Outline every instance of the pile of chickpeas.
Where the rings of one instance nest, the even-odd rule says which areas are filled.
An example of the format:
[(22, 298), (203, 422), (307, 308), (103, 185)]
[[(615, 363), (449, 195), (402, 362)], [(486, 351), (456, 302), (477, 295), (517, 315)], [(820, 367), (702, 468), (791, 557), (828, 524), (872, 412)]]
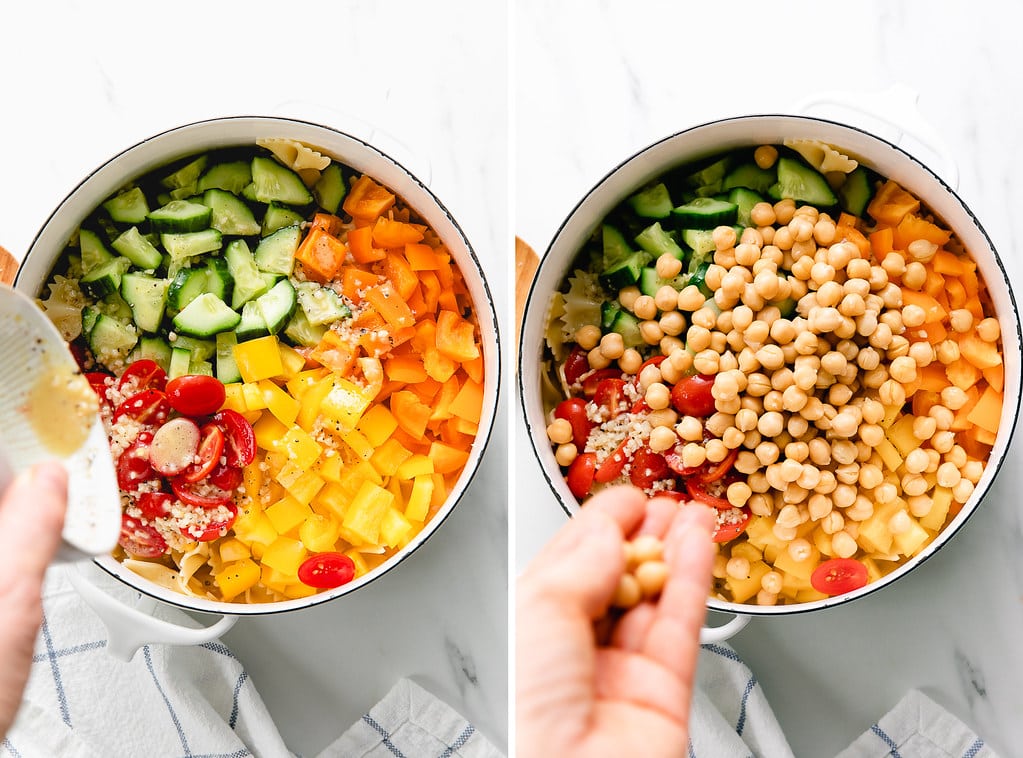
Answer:
[[(910, 516), (921, 518), (931, 510), (929, 474), (960, 503), (967, 502), (984, 470), (984, 461), (970, 458), (951, 430), (955, 413), (969, 400), (958, 386), (945, 387), (936, 403), (912, 422), (913, 435), (920, 444), (906, 456), (903, 474), (887, 470), (874, 449), (885, 437), (886, 408), (905, 406), (918, 371), (936, 361), (946, 365), (961, 360), (957, 340), (911, 342), (903, 332), (922, 325), (927, 314), (916, 304), (903, 304), (902, 287), (921, 291), (936, 245), (923, 239), (910, 243), (905, 255), (890, 252), (881, 260), (863, 258), (828, 214), (788, 199), (752, 207), (751, 222), (738, 239), (734, 228), (722, 225), (713, 230), (715, 253), (705, 277), (712, 299), (692, 284), (679, 291), (665, 284), (651, 298), (632, 286), (618, 292), (619, 304), (640, 319), (641, 338), (667, 358), (658, 365), (646, 365), (637, 382), (651, 410), (649, 447), (659, 453), (678, 446), (685, 467), (721, 461), (738, 448), (735, 469), (746, 477), (727, 486), (726, 499), (736, 507), (747, 506), (755, 516), (773, 516), (773, 534), (798, 558), (810, 553), (810, 541), (796, 536), (800, 526), (812, 519), (829, 538), (835, 556), (856, 556), (858, 525), (872, 516), (876, 507), (903, 497), (909, 507), (894, 514), (886, 525), (894, 536), (911, 528)], [(585, 326), (574, 335), (594, 370), (616, 365), (626, 374), (635, 374), (644, 362), (639, 350), (625, 348), (620, 335)], [(712, 390), (716, 412), (707, 419), (679, 415), (671, 406), (670, 387), (692, 371), (715, 376)], [(985, 341), (999, 342), (999, 321), (990, 317), (977, 322), (968, 310), (953, 310), (943, 322), (951, 332), (974, 331)], [(747, 576), (749, 565), (729, 556), (730, 544), (724, 544), (715, 571), (717, 578)], [(559, 464), (568, 465), (577, 453), (566, 430), (552, 430)], [(682, 263), (667, 253), (656, 260), (658, 276), (668, 279), (680, 274)], [(771, 571), (757, 602), (778, 602), (778, 573)], [(758, 147), (757, 162), (769, 167), (778, 155), (772, 146)], [(778, 306), (794, 300), (795, 312), (786, 318)], [(704, 441), (704, 428), (714, 436)]]
[(661, 540), (651, 535), (642, 535), (624, 543), (625, 571), (620, 578), (612, 602), (613, 607), (624, 609), (630, 609), (642, 601), (655, 599), (661, 593), (669, 574), (669, 568), (663, 557), (663, 544)]

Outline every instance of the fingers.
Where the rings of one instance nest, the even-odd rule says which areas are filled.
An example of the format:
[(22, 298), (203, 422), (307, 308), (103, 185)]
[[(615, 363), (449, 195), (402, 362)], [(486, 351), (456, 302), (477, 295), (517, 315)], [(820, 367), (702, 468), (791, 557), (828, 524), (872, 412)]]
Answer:
[(59, 463), (47, 462), (35, 466), (19, 475), (9, 487), (0, 504), (0, 554), (14, 575), (41, 581), (46, 568), (52, 559), (60, 543), (67, 498), (67, 473)]
[(646, 535), (654, 536), (663, 540), (679, 508), (679, 504), (668, 498), (652, 498), (647, 505), (645, 517), (637, 530), (631, 537)]
[(636, 652), (642, 652), (649, 631), (658, 614), (655, 604), (648, 602), (642, 602), (624, 613), (614, 626), (610, 639), (610, 644), (625, 651)]
[(715, 550), (711, 537), (715, 519), (712, 509), (695, 505), (680, 508), (668, 532), (667, 560), (670, 568), (670, 574), (658, 603), (656, 617), (649, 627), (643, 649), (644, 653), (682, 678), (691, 677), (695, 669), (699, 645), (699, 634), (705, 615), (705, 605), (711, 581), (711, 571)]
[(660, 664), (643, 656), (613, 648), (606, 648), (599, 651), (597, 656), (595, 686), (598, 699), (624, 701), (659, 712), (676, 722), (683, 725), (687, 723), (689, 703), (691, 693), (690, 684)]

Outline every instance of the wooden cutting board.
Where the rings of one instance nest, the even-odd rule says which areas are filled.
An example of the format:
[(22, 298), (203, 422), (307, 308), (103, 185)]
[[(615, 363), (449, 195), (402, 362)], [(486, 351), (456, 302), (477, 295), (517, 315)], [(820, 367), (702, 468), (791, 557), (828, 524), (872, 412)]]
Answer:
[(12, 284), (20, 264), (14, 258), (6, 249), (0, 246), (0, 283), (8, 284)]
[(536, 270), (539, 262), (538, 257), (534, 250), (517, 236), (515, 241), (516, 267), (515, 295), (516, 313), (516, 343), (522, 320), (526, 300)]

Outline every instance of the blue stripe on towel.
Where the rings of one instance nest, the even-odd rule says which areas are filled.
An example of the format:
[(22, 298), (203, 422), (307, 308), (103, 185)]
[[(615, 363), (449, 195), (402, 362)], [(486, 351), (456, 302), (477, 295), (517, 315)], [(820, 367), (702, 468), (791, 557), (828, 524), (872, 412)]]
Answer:
[(475, 731), (472, 724), (467, 723), (466, 726), (454, 742), (443, 751), (438, 758), (451, 758), (457, 751), (463, 747)]
[(188, 745), (185, 733), (172, 704), (163, 689), (156, 674), (149, 645), (145, 645), (142, 649), (146, 665), (152, 677), (154, 684), (165, 703), (182, 745), (185, 755), (189, 758), (194, 758)]
[(696, 758), (696, 756), (693, 744), (691, 738), (688, 741), (688, 758)]
[(733, 651), (720, 645), (712, 643), (701, 645), (704, 649), (738, 663), (745, 665), (741, 658)]
[(53, 641), (45, 614), (44, 614), (41, 626), (42, 635), (46, 649), (46, 657), (49, 661), (55, 687), (62, 720), (68, 727), (72, 727), (66, 692), (64, 690), (60, 668), (57, 661), (58, 657), (54, 649)]
[[(58, 658), (64, 657), (87, 651), (104, 648), (107, 644), (105, 640), (99, 640), (92, 642), (79, 644), (71, 647), (53, 651), (52, 655)], [(52, 656), (48, 653), (38, 653), (33, 658), (33, 663), (38, 663), (47, 660)]]
[(240, 691), (243, 685), (248, 678), (248, 675), (244, 670), (240, 675), (234, 687), (232, 708), (229, 720), (229, 725), (231, 729), (235, 728), (239, 712), (239, 699)]
[(389, 733), (374, 719), (369, 714), (365, 714), (361, 719), (374, 729), (383, 739), (384, 746), (397, 758), (406, 758), (402, 752), (391, 742)]
[(10, 741), (6, 737), (0, 743), (0, 747), (2, 747), (8, 751), (12, 758), (22, 758), (21, 754), (16, 749)]
[[(750, 676), (746, 683), (740, 704), (740, 710), (735, 729), (737, 735), (741, 736), (744, 730), (747, 716), (747, 706), (748, 700), (753, 690), (758, 683), (754, 674), (750, 673)], [(701, 646), (706, 650), (727, 659), (740, 664), (749, 672), (749, 669), (738, 655), (733, 651), (720, 645), (709, 643)]]
[(253, 755), (250, 750), (245, 749), (230, 753), (208, 754), (204, 754), (198, 755), (189, 753), (187, 758), (248, 758)]
[(975, 758), (975, 757), (985, 745), (984, 741), (978, 737), (963, 755), (963, 758)]
[(879, 724), (876, 723), (871, 726), (871, 730), (877, 737), (883, 741), (890, 751), (891, 758), (902, 758), (902, 757), (898, 750), (898, 746), (892, 738), (880, 728)]
[(234, 659), (236, 657), (228, 647), (221, 643), (214, 641), (203, 643), (199, 646), (214, 652), (218, 653), (226, 657)]

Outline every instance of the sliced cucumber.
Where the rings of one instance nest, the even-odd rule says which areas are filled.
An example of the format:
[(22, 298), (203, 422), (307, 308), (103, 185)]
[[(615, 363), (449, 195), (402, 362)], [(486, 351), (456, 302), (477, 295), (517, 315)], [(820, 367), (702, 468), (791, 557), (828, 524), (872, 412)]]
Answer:
[(297, 306), (297, 295), (294, 287), (287, 278), (281, 280), (266, 293), (257, 298), (255, 302), (259, 313), (262, 317), (270, 333), (275, 334), (283, 329), (292, 316)]
[(340, 205), (346, 194), (346, 187), (340, 166), (336, 163), (332, 162), (322, 171), (321, 175), (312, 188), (312, 193), (319, 207), (331, 214), (336, 214)]
[(145, 196), (141, 188), (134, 187), (103, 203), (103, 207), (108, 213), (113, 221), (120, 223), (133, 224), (138, 224), (145, 221), (149, 212), (149, 207)]
[(192, 361), (206, 360), (211, 358), (215, 353), (215, 341), (208, 339), (201, 339), (181, 334), (175, 334), (173, 347), (188, 350)]
[(298, 308), (285, 328), (284, 335), (292, 344), (309, 347), (316, 347), (328, 330), (325, 325), (315, 326), (310, 324), (303, 311)]
[(314, 199), (298, 174), (272, 159), (258, 156), (252, 159), (251, 165), (253, 193), (256, 200), (266, 203), (277, 201), (290, 205), (303, 206), (312, 203)]
[(778, 199), (790, 198), (798, 202), (804, 202), (818, 208), (824, 208), (836, 205), (838, 200), (822, 174), (795, 158), (779, 157), (777, 165), (778, 182), (769, 189), (769, 195)]
[(211, 214), (209, 226), (225, 235), (246, 236), (259, 234), (261, 229), (252, 212), (244, 202), (233, 194), (222, 189), (212, 188), (205, 191), (203, 198), (203, 204), (211, 209)]
[(212, 213), (211, 209), (202, 203), (185, 200), (171, 200), (170, 202), (150, 212), (148, 218), (154, 231), (161, 233), (180, 233), (197, 232), (208, 228)]
[(81, 289), (84, 294), (95, 299), (100, 299), (112, 293), (118, 292), (123, 275), (129, 270), (131, 263), (129, 259), (124, 257), (116, 257), (94, 268), (84, 275), (79, 283)]
[(726, 155), (686, 177), (686, 185), (698, 189), (707, 188), (710, 195), (719, 192), (725, 177), (732, 164), (732, 155)]
[(601, 306), (601, 327), (604, 332), (610, 329), (617, 315), (622, 309), (622, 307), (617, 299), (613, 299), (604, 301)]
[(161, 325), (168, 297), (168, 280), (137, 273), (126, 273), (122, 276), (120, 291), (122, 297), (131, 309), (134, 322), (143, 332), (156, 332)]
[(134, 359), (147, 359), (154, 360), (165, 372), (168, 370), (171, 356), (171, 348), (167, 342), (161, 338), (156, 336), (146, 335), (141, 338), (137, 346), (133, 352)]
[(88, 305), (82, 309), (82, 333), (88, 341), (90, 333), (98, 318), (102, 313), (96, 306)]
[(205, 268), (184, 268), (177, 272), (169, 286), (167, 304), (175, 311), (180, 312), (207, 289), (207, 272)]
[(168, 378), (172, 379), (189, 374), (191, 363), (191, 356), (189, 351), (185, 349), (176, 347), (171, 349), (171, 355), (167, 372)]
[(713, 292), (706, 282), (706, 276), (712, 261), (707, 260), (700, 264), (690, 278), (688, 283), (692, 285), (696, 285), (703, 294), (709, 298), (713, 296)]
[(261, 228), (261, 236), (267, 236), (284, 227), (301, 224), (304, 220), (302, 215), (287, 207), (277, 202), (271, 202), (268, 207), (264, 215)]
[(649, 260), (649, 253), (639, 252), (631, 255), (622, 261), (605, 270), (600, 276), (600, 280), (610, 291), (615, 292), (636, 283), (644, 266)]
[(611, 330), (621, 335), (626, 348), (635, 347), (645, 344), (641, 334), (639, 320), (633, 315), (623, 309), (619, 311), (611, 325)]
[(628, 199), (629, 204), (637, 215), (646, 218), (663, 219), (669, 216), (673, 207), (669, 192), (665, 184), (660, 182), (632, 196)]
[(200, 176), (207, 164), (208, 156), (204, 154), (193, 160), (187, 163), (171, 174), (161, 179), (161, 184), (165, 187), (171, 190), (194, 187), (196, 186)]
[(687, 284), (689, 279), (688, 275), (679, 275), (670, 279), (661, 278), (654, 267), (646, 267), (641, 272), (638, 282), (639, 289), (644, 294), (654, 297), (663, 286), (670, 286), (677, 290), (683, 289)]
[(639, 247), (655, 257), (665, 254), (669, 254), (681, 261), (684, 257), (684, 252), (666, 231), (662, 229), (660, 222), (655, 222), (637, 235), (634, 240)]
[(232, 300), (234, 281), (226, 261), (221, 257), (209, 257), (206, 262), (207, 278), (206, 284), (208, 292), (214, 294), (226, 303)]
[(227, 384), (241, 381), (241, 374), (234, 357), (233, 350), (238, 341), (235, 332), (222, 332), (216, 335), (216, 377), (222, 383)]
[(231, 304), (234, 309), (238, 309), (247, 302), (267, 291), (268, 287), (262, 279), (247, 245), (244, 240), (233, 240), (226, 248), (224, 256), (230, 274), (234, 282)]
[(196, 298), (173, 319), (174, 329), (182, 334), (203, 337), (210, 337), (220, 332), (234, 329), (240, 320), (240, 315), (229, 307), (219, 298), (211, 293), (204, 293)]
[(99, 314), (89, 333), (88, 343), (95, 357), (102, 363), (109, 365), (127, 356), (137, 343), (139, 338), (139, 332), (133, 324), (121, 321), (111, 316)]
[(302, 282), (297, 285), (296, 290), (299, 305), (312, 325), (331, 324), (341, 319), (351, 317), (351, 311), (331, 288), (324, 287), (312, 282)]
[(846, 176), (845, 180), (838, 190), (840, 205), (844, 211), (858, 217), (862, 217), (873, 194), (866, 168), (859, 166)]
[(220, 249), (222, 245), (222, 236), (220, 232), (214, 229), (206, 229), (201, 231), (186, 233), (167, 233), (161, 234), (161, 242), (173, 261), (181, 262), (185, 259)]
[(83, 272), (87, 274), (100, 266), (113, 260), (115, 256), (108, 250), (98, 235), (90, 230), (82, 228), (79, 232), (79, 242), (81, 250), (81, 259)]
[(96, 305), (102, 313), (122, 321), (130, 322), (133, 318), (133, 313), (131, 308), (121, 295), (119, 290), (110, 293), (101, 299)]
[(261, 314), (256, 300), (250, 300), (242, 306), (241, 318), (235, 329), (237, 341), (242, 342), (269, 335), (269, 330)]
[(204, 361), (192, 361), (189, 365), (188, 373), (191, 375), (195, 375), (214, 376), (213, 365), (208, 361), (202, 360)]
[(209, 168), (199, 179), (197, 185), (197, 192), (204, 192), (210, 189), (219, 189), (238, 195), (252, 180), (250, 164), (246, 161), (232, 161), (234, 162), (219, 163)]
[(253, 254), (253, 258), (257, 267), (262, 271), (290, 276), (294, 265), (294, 257), (301, 241), (302, 235), (301, 227), (296, 225), (280, 229), (260, 241)]
[(681, 226), (687, 229), (712, 229), (718, 226), (736, 224), (737, 208), (735, 203), (710, 197), (699, 197), (687, 203), (672, 210), (672, 214), (678, 221)]
[(633, 253), (625, 237), (615, 226), (604, 223), (601, 230), (603, 257), (603, 268), (608, 269), (623, 261)]
[[(681, 233), (682, 240), (687, 246), (693, 250), (694, 256), (702, 258), (716, 249), (711, 229), (684, 229)], [(738, 239), (743, 231), (741, 227), (734, 226)]]
[(113, 240), (111, 244), (116, 251), (128, 259), (137, 267), (144, 270), (154, 270), (162, 264), (162, 254), (150, 241), (147, 237), (142, 235), (137, 226), (133, 226)]
[(738, 187), (742, 187), (761, 194), (766, 193), (769, 187), (777, 181), (777, 175), (774, 169), (762, 169), (754, 163), (747, 163), (738, 166), (725, 177), (722, 184), (722, 190), (731, 190)]
[(737, 206), (737, 212), (736, 225), (743, 227), (754, 226), (750, 217), (750, 213), (753, 207), (758, 203), (763, 201), (763, 197), (756, 192), (744, 187), (735, 187), (729, 192), (728, 199)]

